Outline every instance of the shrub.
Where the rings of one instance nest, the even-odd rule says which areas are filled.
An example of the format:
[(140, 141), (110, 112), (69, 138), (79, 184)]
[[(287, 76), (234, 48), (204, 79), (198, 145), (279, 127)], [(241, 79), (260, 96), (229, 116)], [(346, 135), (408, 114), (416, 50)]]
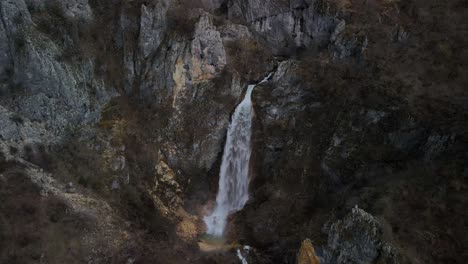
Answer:
[(227, 1), (223, 1), (221, 5), (215, 10), (214, 11), (215, 15), (222, 16), (227, 16), (228, 12), (228, 5)]
[(21, 116), (17, 114), (12, 114), (14, 115), (10, 116), (10, 120), (16, 123), (17, 124), (23, 124), (24, 122), (24, 121)]
[(79, 48), (74, 45), (67, 45), (63, 50), (62, 52), (56, 59), (60, 61), (67, 62), (71, 62), (75, 60), (80, 58), (81, 53)]
[[(83, 175), (79, 176), (78, 180), (78, 184), (86, 188), (90, 188), (94, 190), (95, 191), (100, 192), (104, 190), (105, 184), (104, 180), (104, 176), (100, 175), (93, 175), (89, 174), (87, 175)], [(85, 172), (87, 171), (82, 171)]]
[(203, 8), (205, 7), (203, 0), (179, 0), (177, 4), (177, 5), (182, 7), (188, 10), (190, 9)]
[[(16, 147), (10, 146), (9, 150), (11, 155), (16, 155), (18, 153), (18, 149)], [(1, 161), (1, 157), (0, 159)]]
[(174, 33), (188, 38), (192, 37), (195, 29), (196, 22), (196, 18), (190, 16), (190, 9), (184, 6), (180, 5), (175, 7), (168, 10), (167, 16), (169, 29)]
[(11, 80), (9, 84), (9, 89), (8, 94), (13, 95), (20, 95), (25, 93), (26, 91), (26, 89), (23, 82), (21, 81), (15, 81)]
[(47, 1), (44, 8), (38, 9), (33, 14), (33, 20), (35, 21), (38, 30), (48, 36), (53, 41), (64, 47), (62, 54), (56, 59), (68, 62), (75, 59), (80, 58), (81, 52), (82, 54), (81, 47), (82, 40), (80, 39), (80, 35), (88, 35), (87, 32), (84, 33), (80, 31), (87, 31), (87, 25), (80, 24), (78, 21), (68, 19), (65, 15), (62, 5), (59, 1)]
[(48, 35), (55, 40), (61, 40), (65, 37), (65, 33), (63, 29), (65, 29), (70, 26), (70, 22), (67, 20), (59, 2), (57, 1), (50, 1), (46, 3), (45, 9), (42, 9), (34, 14), (33, 20), (35, 18), (38, 29), (42, 32)]
[(45, 170), (49, 170), (50, 168), (51, 158), (44, 145), (40, 144), (36, 145), (28, 145), (24, 146), (24, 159), (31, 163), (36, 165), (40, 167)]
[(242, 40), (230, 41), (224, 44), (228, 55), (228, 61), (231, 67), (244, 77), (248, 79), (254, 79), (265, 74), (265, 71), (269, 69), (269, 66), (272, 58), (272, 54), (268, 48), (257, 41), (252, 39)]
[(20, 52), (24, 50), (26, 46), (27, 42), (25, 36), (21, 33), (17, 33), (15, 36), (15, 46), (16, 50)]

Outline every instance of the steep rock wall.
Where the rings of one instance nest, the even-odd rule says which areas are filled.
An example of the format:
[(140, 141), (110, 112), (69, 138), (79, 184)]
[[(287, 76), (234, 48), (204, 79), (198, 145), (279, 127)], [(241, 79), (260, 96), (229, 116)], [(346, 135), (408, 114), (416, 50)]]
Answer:
[(331, 35), (338, 23), (332, 14), (327, 14), (326, 5), (319, 1), (285, 1), (281, 0), (259, 1), (242, 1), (233, 0), (228, 2), (228, 17), (233, 20), (249, 24), (252, 28), (266, 38), (268, 43), (274, 47), (279, 52), (293, 52), (299, 48), (323, 48), (329, 44)]

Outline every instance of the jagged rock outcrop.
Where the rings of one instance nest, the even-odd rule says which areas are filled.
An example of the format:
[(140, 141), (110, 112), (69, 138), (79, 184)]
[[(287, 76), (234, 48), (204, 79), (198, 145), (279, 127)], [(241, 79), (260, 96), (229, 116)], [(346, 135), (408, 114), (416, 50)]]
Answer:
[(302, 48), (325, 47), (330, 41), (331, 33), (338, 24), (335, 18), (331, 15), (326, 14), (326, 4), (316, 1), (285, 1), (281, 0), (263, 1), (257, 1), (231, 0), (228, 4), (228, 13), (229, 18), (235, 21), (242, 21), (249, 24), (255, 30), (267, 38), (267, 42), (281, 52), (292, 52), (298, 48)]
[[(147, 60), (143, 60), (137, 64), (142, 65), (140, 76), (145, 76), (139, 88), (141, 94), (151, 106), (166, 110), (168, 123), (158, 140), (164, 145), (163, 152), (171, 166), (179, 167), (185, 170), (198, 169), (209, 170), (222, 149), (221, 145), (224, 138), (230, 113), (239, 99), (242, 91), (241, 81), (238, 75), (233, 74), (231, 79), (224, 79), (223, 83), (217, 83), (216, 78), (226, 78), (223, 70), (228, 62), (224, 44), (225, 40), (236, 40), (251, 34), (245, 27), (234, 25), (226, 21), (218, 25), (214, 24), (215, 17), (201, 10), (190, 10), (183, 19), (187, 19), (194, 27), (192, 32), (178, 32), (177, 24), (171, 25), (174, 32), (168, 32), (163, 41), (155, 42), (150, 40), (156, 36), (151, 32), (160, 30), (161, 24), (168, 23), (166, 16), (161, 23), (145, 23), (149, 26), (140, 28), (140, 36), (152, 36), (149, 40), (140, 39), (140, 45), (143, 49), (143, 54), (150, 54), (147, 50), (152, 50), (156, 52)], [(181, 129), (196, 131), (193, 135), (181, 136)], [(167, 12), (181, 12), (176, 10)]]
[[(308, 63), (303, 60), (288, 60), (280, 63), (271, 82), (257, 87), (253, 95), (257, 117), (255, 123), (253, 156), (255, 167), (252, 173), (252, 198), (243, 211), (232, 221), (237, 227), (236, 232), (253, 246), (278, 251), (278, 262), (289, 248), (297, 247), (297, 242), (316, 234), (321, 227), (318, 223), (330, 217), (322, 214), (331, 207), (338, 208), (341, 213), (357, 204), (376, 215), (382, 216), (389, 224), (397, 241), (404, 236), (401, 230), (400, 217), (414, 219), (404, 225), (424, 231), (426, 225), (413, 218), (409, 204), (427, 204), (419, 199), (406, 198), (404, 202), (399, 202), (402, 190), (415, 191), (419, 193), (438, 192), (438, 179), (422, 188), (419, 184), (432, 177), (433, 166), (443, 171), (450, 170), (451, 155), (455, 155), (456, 170), (461, 173), (465, 166), (460, 163), (463, 152), (459, 152), (457, 145), (463, 145), (465, 141), (463, 134), (455, 133), (452, 126), (435, 126), (410, 109), (404, 101), (395, 98), (389, 99), (378, 92), (366, 89), (353, 95), (353, 82), (346, 80), (341, 88), (331, 85), (327, 80), (334, 80), (333, 74), (340, 68), (330, 68), (314, 71), (324, 65), (320, 61)], [(431, 203), (445, 202), (441, 199), (436, 198)], [(410, 248), (416, 244), (404, 244)]]
[[(369, 108), (359, 105), (343, 112), (333, 106), (337, 101), (330, 100), (317, 88), (308, 86), (302, 82), (304, 77), (300, 75), (304, 66), (296, 61), (285, 61), (280, 64), (272, 80), (272, 84), (259, 87), (254, 94), (259, 116), (259, 123), (258, 128), (263, 130), (263, 164), (273, 164), (286, 151), (289, 158), (293, 155), (298, 158), (322, 151), (321, 158), (321, 168), (323, 172), (332, 181), (339, 183), (349, 180), (348, 176), (353, 169), (365, 154), (368, 145), (376, 146), (373, 155), (375, 159), (393, 160), (411, 156), (418, 156), (423, 160), (436, 159), (448, 151), (449, 152), (456, 148), (456, 139), (463, 140), (458, 136), (451, 133), (449, 128), (445, 131), (443, 136), (431, 128), (416, 120), (414, 116), (408, 115), (408, 110), (403, 103), (395, 101), (384, 106)], [(331, 122), (333, 129), (329, 130), (319, 123), (325, 120)], [(299, 144), (295, 143), (304, 132), (310, 136)], [(326, 139), (313, 140), (318, 130), (322, 136), (327, 134)], [(280, 170), (273, 169), (265, 174), (273, 177)], [(298, 135), (288, 138), (283, 136), (297, 130)], [(302, 149), (312, 144), (316, 149)]]
[(141, 6), (140, 29), (138, 42), (139, 46), (139, 50), (142, 55), (142, 59), (147, 59), (157, 51), (161, 43), (164, 39), (168, 24), (167, 21), (167, 12), (171, 5), (172, 1), (168, 0), (158, 2), (153, 6), (149, 6), (143, 5)]
[[(141, 14), (137, 19), (124, 11), (114, 26), (124, 38), (116, 42), (116, 47), (122, 49), (123, 57), (122, 65), (125, 69), (120, 77), (125, 79), (123, 90), (129, 94), (139, 93), (146, 103), (165, 112), (169, 124), (156, 136), (160, 144), (165, 146), (162, 150), (171, 164), (181, 168), (189, 169), (194, 167), (209, 170), (218, 157), (231, 110), (240, 97), (243, 87), (239, 75), (235, 74), (220, 87), (215, 85), (216, 78), (220, 78), (227, 61), (224, 39), (231, 41), (251, 35), (247, 28), (227, 22), (215, 25), (213, 16), (201, 10), (190, 10), (184, 19), (193, 24), (193, 32), (176, 32), (184, 21), (173, 21), (170, 14), (175, 2), (167, 0), (151, 4), (143, 4), (138, 8)], [(40, 3), (33, 1), (1, 1), (2, 16), (1, 35), (2, 61), (2, 105), (4, 122), (3, 149), (8, 152), (8, 145), (20, 150), (25, 143), (20, 138), (47, 146), (63, 139), (69, 132), (80, 126), (92, 126), (98, 121), (104, 105), (117, 96), (122, 87), (106, 81), (104, 76), (97, 74), (103, 66), (96, 66), (97, 61), (103, 59), (90, 53), (79, 59), (64, 57), (70, 52), (80, 52), (78, 46), (83, 44), (75, 35), (80, 34), (74, 23), (83, 23), (84, 27), (101, 21), (96, 19), (95, 2), (90, 6), (88, 1), (46, 2)], [(186, 129), (194, 131), (196, 126), (201, 133), (180, 137), (179, 131)], [(206, 117), (197, 121), (186, 112)], [(22, 131), (22, 136), (10, 132), (16, 127)], [(113, 62), (109, 62), (106, 71), (112, 71)], [(55, 18), (64, 24), (49, 25), (56, 22)], [(138, 36), (135, 43), (130, 38)], [(168, 138), (163, 135), (174, 135)], [(134, 32), (137, 25), (138, 32)]]
[[(147, 232), (154, 232), (153, 237), (172, 237), (186, 241), (185, 251), (202, 231), (199, 218), (186, 212), (183, 207), (185, 195), (191, 181), (204, 187), (204, 200), (209, 194), (206, 190), (208, 183), (207, 173), (219, 157), (230, 115), (240, 97), (246, 81), (233, 69), (225, 69), (230, 64), (224, 42), (253, 37), (247, 28), (216, 17), (200, 9), (180, 10), (175, 1), (159, 1), (154, 3), (77, 1), (13, 1), (5, 0), (0, 2), (0, 76), (0, 140), (1, 166), (6, 161), (13, 170), (24, 170), (23, 164), (36, 170), (30, 178), (45, 193), (64, 202), (63, 210), (68, 210), (79, 217), (78, 223), (89, 222), (100, 227), (85, 237), (77, 237), (74, 243), (88, 243), (77, 263), (85, 259), (99, 263), (114, 255), (119, 259), (144, 259), (146, 253), (130, 257), (117, 255), (139, 244)], [(45, 250), (43, 260), (53, 260), (52, 252)], [(47, 232), (55, 226), (46, 225), (41, 231)], [(216, 9), (217, 3), (211, 1), (208, 9)], [(180, 256), (170, 256), (176, 263), (180, 263)], [(147, 246), (164, 252), (159, 245)], [(152, 120), (142, 126), (142, 120)], [(198, 209), (194, 206), (189, 208), (192, 212)], [(148, 108), (153, 114), (145, 114)], [(97, 196), (91, 199), (89, 193)]]
[(154, 181), (154, 186), (152, 192), (155, 202), (158, 208), (164, 215), (168, 215), (172, 212), (177, 210), (182, 204), (182, 190), (179, 183), (176, 180), (176, 175), (171, 169), (164, 161), (161, 161), (157, 164), (155, 169), (156, 173)]
[(383, 240), (383, 227), (376, 218), (356, 206), (349, 215), (333, 224), (329, 227), (328, 236), (328, 243), (324, 250), (322, 263), (338, 264), (345, 263), (367, 264), (376, 263), (408, 263), (398, 252), (392, 245)]
[(321, 263), (319, 258), (316, 254), (315, 250), (312, 243), (309, 239), (305, 239), (302, 243), (298, 253), (297, 260), (297, 264), (319, 264)]
[[(126, 137), (127, 129), (132, 129), (130, 120), (109, 110), (115, 106), (113, 98), (132, 91), (133, 85), (124, 88), (112, 85), (100, 71), (109, 72), (111, 67), (119, 67), (103, 60), (106, 54), (95, 54), (83, 49), (87, 43), (79, 36), (81, 28), (93, 27), (93, 23), (97, 23), (95, 2), (88, 6), (88, 1), (6, 1), (0, 1), (0, 74), (2, 78), (0, 89), (0, 149), (2, 157), (0, 173), (4, 173), (3, 162), (11, 164), (13, 170), (24, 170), (18, 163), (33, 167), (35, 171), (28, 174), (43, 192), (65, 202), (64, 210), (69, 210), (79, 217), (76, 223), (87, 222), (98, 226), (83, 237), (77, 237), (74, 241), (80, 245), (88, 244), (76, 262), (80, 262), (87, 258), (98, 263), (135, 245), (132, 241), (141, 238), (137, 231), (135, 236), (129, 235), (129, 227), (119, 214), (122, 209), (111, 206), (102, 198), (89, 198), (84, 189), (91, 186), (97, 192), (117, 193), (128, 198), (133, 206), (143, 206), (141, 195), (128, 185), (135, 182), (135, 159), (129, 161)], [(170, 0), (153, 7), (141, 6), (141, 31), (138, 40), (140, 45), (134, 46), (132, 41), (116, 42), (117, 48), (125, 47), (123, 59), (134, 54), (142, 54), (132, 58), (131, 70), (124, 74), (128, 84), (135, 83), (140, 76), (142, 66), (146, 60), (155, 60), (167, 67), (167, 71), (156, 70), (147, 74), (159, 79), (155, 84), (172, 91), (171, 85), (180, 80), (181, 84), (176, 92), (168, 94), (171, 99), (160, 94), (158, 100), (170, 100), (167, 111), (176, 108), (180, 117), (187, 108), (187, 103), (193, 100), (192, 91), (188, 92), (184, 81), (192, 83), (209, 82), (221, 72), (227, 61), (220, 33), (216, 29), (209, 14), (198, 11), (193, 22), (197, 24), (193, 40), (185, 38), (179, 42), (167, 39), (167, 11), (171, 4)], [(155, 195), (167, 201), (171, 210), (181, 206), (180, 189), (170, 176), (167, 165), (159, 164), (156, 169), (158, 177)], [(225, 109), (215, 143), (208, 142), (207, 147), (215, 149), (204, 155), (208, 161), (197, 158), (196, 162), (208, 170), (217, 157), (229, 115), (229, 109)], [(199, 231), (192, 228), (196, 220), (186, 213), (178, 231), (190, 241)], [(122, 14), (115, 27), (130, 39), (134, 20), (129, 14)], [(165, 52), (173, 45), (173, 60), (158, 59), (167, 54), (159, 52), (162, 44)], [(232, 107), (242, 91), (238, 80), (233, 89)], [(53, 260), (52, 252), (46, 250), (43, 254), (44, 261)], [(174, 125), (171, 129), (182, 131), (186, 123), (182, 122)], [(185, 65), (192, 65), (189, 73), (185, 74)], [(45, 226), (44, 233), (55, 227)], [(224, 105), (219, 103), (217, 108), (224, 109)], [(182, 104), (179, 97), (187, 97)], [(119, 236), (126, 232), (124, 239)], [(22, 257), (13, 255), (6, 258)], [(3, 250), (0, 258), (4, 260)], [(55, 238), (59, 244), (61, 238)]]
[[(41, 32), (39, 26), (41, 22), (35, 21), (35, 15), (30, 13), (30, 9), (36, 12), (47, 6), (35, 6), (32, 2), (27, 5), (25, 1), (1, 1), (1, 7), (2, 23), (0, 27), (2, 62), (2, 79), (1, 90), (3, 95), (1, 99), (2, 105), (22, 118), (39, 127), (46, 126), (49, 134), (49, 141), (58, 141), (64, 136), (66, 128), (97, 121), (102, 107), (116, 93), (109, 89), (105, 89), (102, 79), (96, 76), (94, 72), (95, 67), (93, 61), (89, 60), (74, 64), (70, 64), (60, 59), (65, 51), (66, 47), (54, 42), (48, 35)], [(64, 19), (81, 19), (81, 16), (92, 17), (89, 6), (77, 13), (76, 6), (63, 3)]]

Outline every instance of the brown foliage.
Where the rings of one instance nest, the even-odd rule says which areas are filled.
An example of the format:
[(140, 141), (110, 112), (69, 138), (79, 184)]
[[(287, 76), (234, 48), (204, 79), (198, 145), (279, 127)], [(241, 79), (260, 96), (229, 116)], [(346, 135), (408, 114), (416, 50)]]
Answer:
[(228, 67), (233, 70), (237, 71), (242, 77), (248, 80), (259, 79), (271, 68), (272, 55), (269, 49), (258, 41), (253, 39), (247, 39), (243, 40), (238, 40), (225, 43), (225, 46), (228, 57)]
[(181, 37), (191, 38), (194, 32), (196, 23), (197, 22), (195, 17), (191, 17), (190, 13), (190, 9), (186, 6), (182, 5), (178, 5), (168, 10), (167, 16), (168, 20), (168, 26), (170, 31), (174, 33), (183, 36)]
[(36, 263), (43, 261), (50, 263), (80, 263), (83, 247), (76, 241), (86, 224), (79, 221), (77, 217), (70, 214), (65, 203), (53, 196), (44, 197), (40, 195), (40, 189), (23, 173), (23, 169), (20, 165), (12, 163), (0, 164), (2, 174), (0, 188), (0, 230), (0, 263)]

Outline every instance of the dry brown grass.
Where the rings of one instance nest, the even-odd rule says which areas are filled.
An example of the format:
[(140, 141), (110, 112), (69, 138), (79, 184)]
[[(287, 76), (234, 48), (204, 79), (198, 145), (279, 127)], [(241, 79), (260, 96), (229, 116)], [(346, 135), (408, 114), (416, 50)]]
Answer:
[(0, 263), (37, 263), (43, 261), (50, 263), (81, 263), (85, 250), (83, 244), (79, 244), (79, 239), (86, 224), (70, 212), (62, 201), (51, 195), (45, 197), (40, 195), (40, 190), (25, 174), (21, 165), (13, 163), (0, 164), (2, 175), (0, 187), (0, 198), (2, 202), (0, 206)]

